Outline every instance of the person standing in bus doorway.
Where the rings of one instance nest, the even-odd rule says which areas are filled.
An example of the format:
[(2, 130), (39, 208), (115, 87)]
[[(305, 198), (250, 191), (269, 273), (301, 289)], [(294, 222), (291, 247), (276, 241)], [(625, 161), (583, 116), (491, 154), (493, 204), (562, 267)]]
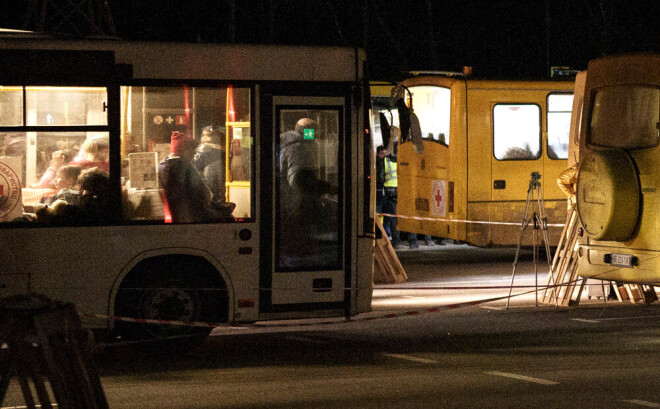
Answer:
[[(336, 195), (338, 187), (318, 178), (319, 166), (317, 135), (318, 124), (310, 118), (301, 118), (296, 122), (295, 129), (280, 134), (279, 178), (281, 211), (279, 216), (280, 222), (283, 263), (291, 267), (299, 267), (313, 260), (315, 265), (323, 265), (325, 261), (334, 262), (338, 249), (323, 248), (324, 234), (329, 226), (336, 225), (337, 211), (336, 204), (333, 209), (327, 201), (323, 200), (322, 195)], [(305, 134), (314, 136), (305, 138)]]
[[(385, 150), (386, 154), (383, 161), (384, 171), (384, 189), (385, 197), (382, 212), (388, 214), (396, 215), (397, 195), (398, 182), (397, 177), (397, 161), (396, 152), (398, 147), (398, 143), (394, 142), (393, 147), (394, 153)], [(388, 235), (394, 249), (400, 248), (400, 235), (397, 229), (397, 221), (396, 217), (384, 216), (383, 227)]]
[[(385, 174), (384, 161), (385, 157), (390, 153), (382, 144), (377, 147), (376, 160), (376, 211), (377, 215), (381, 213), (382, 211), (385, 200), (385, 191), (384, 187), (385, 179)], [(380, 216), (378, 216), (381, 223), (383, 223), (383, 218)]]

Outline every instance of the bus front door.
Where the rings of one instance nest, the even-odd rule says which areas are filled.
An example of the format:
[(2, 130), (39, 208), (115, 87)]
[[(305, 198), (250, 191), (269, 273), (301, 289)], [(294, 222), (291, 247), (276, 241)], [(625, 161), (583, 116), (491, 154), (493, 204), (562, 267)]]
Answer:
[(344, 216), (346, 211), (344, 194), (346, 173), (345, 148), (346, 119), (345, 115), (346, 97), (315, 97), (273, 96), (265, 100), (265, 105), (272, 105), (272, 110), (264, 107), (273, 116), (261, 122), (268, 128), (261, 131), (262, 136), (271, 131), (272, 145), (261, 149), (262, 154), (270, 157), (261, 163), (272, 169), (272, 182), (267, 197), (262, 198), (263, 209), (271, 209), (270, 220), (264, 224), (264, 237), (273, 238), (270, 243), (262, 243), (263, 259), (271, 264), (269, 268), (262, 264), (260, 312), (288, 318), (301, 317), (312, 311), (327, 310), (330, 315), (341, 315), (345, 307), (345, 289), (350, 276), (346, 274), (347, 254)]

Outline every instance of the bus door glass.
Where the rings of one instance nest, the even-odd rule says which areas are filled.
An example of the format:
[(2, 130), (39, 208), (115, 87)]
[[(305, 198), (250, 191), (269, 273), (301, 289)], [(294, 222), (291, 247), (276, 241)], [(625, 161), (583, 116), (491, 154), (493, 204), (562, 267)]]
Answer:
[(278, 304), (316, 304), (312, 309), (326, 309), (341, 308), (346, 284), (344, 268), (343, 198), (339, 191), (343, 181), (345, 169), (341, 164), (344, 134), (344, 98), (300, 97), (273, 97), (273, 136), (274, 140), (273, 177), (273, 247), (272, 304), (276, 312)]
[(492, 172), (492, 200), (496, 201), (525, 200), (531, 172), (542, 172), (541, 149), (541, 109), (539, 105), (527, 103), (496, 103), (493, 108), (493, 149)]

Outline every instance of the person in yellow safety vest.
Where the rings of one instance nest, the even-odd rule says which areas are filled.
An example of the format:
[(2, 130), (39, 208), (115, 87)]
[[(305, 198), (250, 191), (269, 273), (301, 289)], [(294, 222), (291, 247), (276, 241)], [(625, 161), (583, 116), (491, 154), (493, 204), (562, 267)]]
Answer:
[[(398, 185), (397, 176), (397, 159), (395, 155), (391, 153), (384, 158), (384, 172), (385, 174), (384, 189), (385, 196), (382, 208), (383, 213), (395, 215), (396, 213), (397, 197), (397, 189)], [(400, 247), (400, 237), (399, 232), (397, 229), (397, 221), (396, 217), (384, 216), (383, 226), (394, 248)], [(395, 145), (394, 152), (397, 150)]]

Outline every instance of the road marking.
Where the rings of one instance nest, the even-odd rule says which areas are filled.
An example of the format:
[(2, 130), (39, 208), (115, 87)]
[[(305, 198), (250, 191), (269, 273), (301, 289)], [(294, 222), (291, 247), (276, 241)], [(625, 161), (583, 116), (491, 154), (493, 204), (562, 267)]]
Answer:
[[(0, 407), (0, 409), (29, 409), (28, 406), (8, 406), (6, 407)], [(34, 408), (41, 408), (42, 406), (43, 405), (37, 404), (35, 404)], [(59, 405), (56, 403), (51, 403), (51, 406), (56, 407)]]
[(398, 354), (382, 353), (381, 355), (388, 357), (416, 362), (425, 363), (437, 363), (437, 361), (435, 360), (428, 359), (411, 356), (403, 354)]
[(305, 342), (309, 343), (322, 344), (327, 344), (330, 342), (322, 340), (314, 339), (313, 339), (305, 337), (295, 336), (288, 336), (284, 338), (288, 340), (289, 340)]
[(644, 316), (624, 317), (620, 317), (604, 318), (600, 318), (599, 321), (608, 321), (621, 320), (640, 319), (644, 319), (651, 318), (656, 319), (660, 317), (660, 316), (656, 315), (652, 315), (648, 316)]
[(626, 402), (646, 407), (655, 408), (660, 408), (660, 404), (658, 403), (651, 402), (640, 400), (623, 400), (623, 402)]
[(555, 385), (559, 383), (557, 382), (551, 381), (543, 379), (537, 378), (521, 375), (516, 374), (497, 371), (488, 371), (484, 373), (493, 375), (511, 378), (524, 381), (546, 385)]
[(485, 306), (481, 306), (480, 308), (492, 310), (497, 310), (497, 311), (505, 309), (503, 308), (505, 307), (501, 307)]
[(587, 319), (577, 318), (571, 318), (571, 320), (580, 322), (595, 323), (600, 323), (600, 320)]

